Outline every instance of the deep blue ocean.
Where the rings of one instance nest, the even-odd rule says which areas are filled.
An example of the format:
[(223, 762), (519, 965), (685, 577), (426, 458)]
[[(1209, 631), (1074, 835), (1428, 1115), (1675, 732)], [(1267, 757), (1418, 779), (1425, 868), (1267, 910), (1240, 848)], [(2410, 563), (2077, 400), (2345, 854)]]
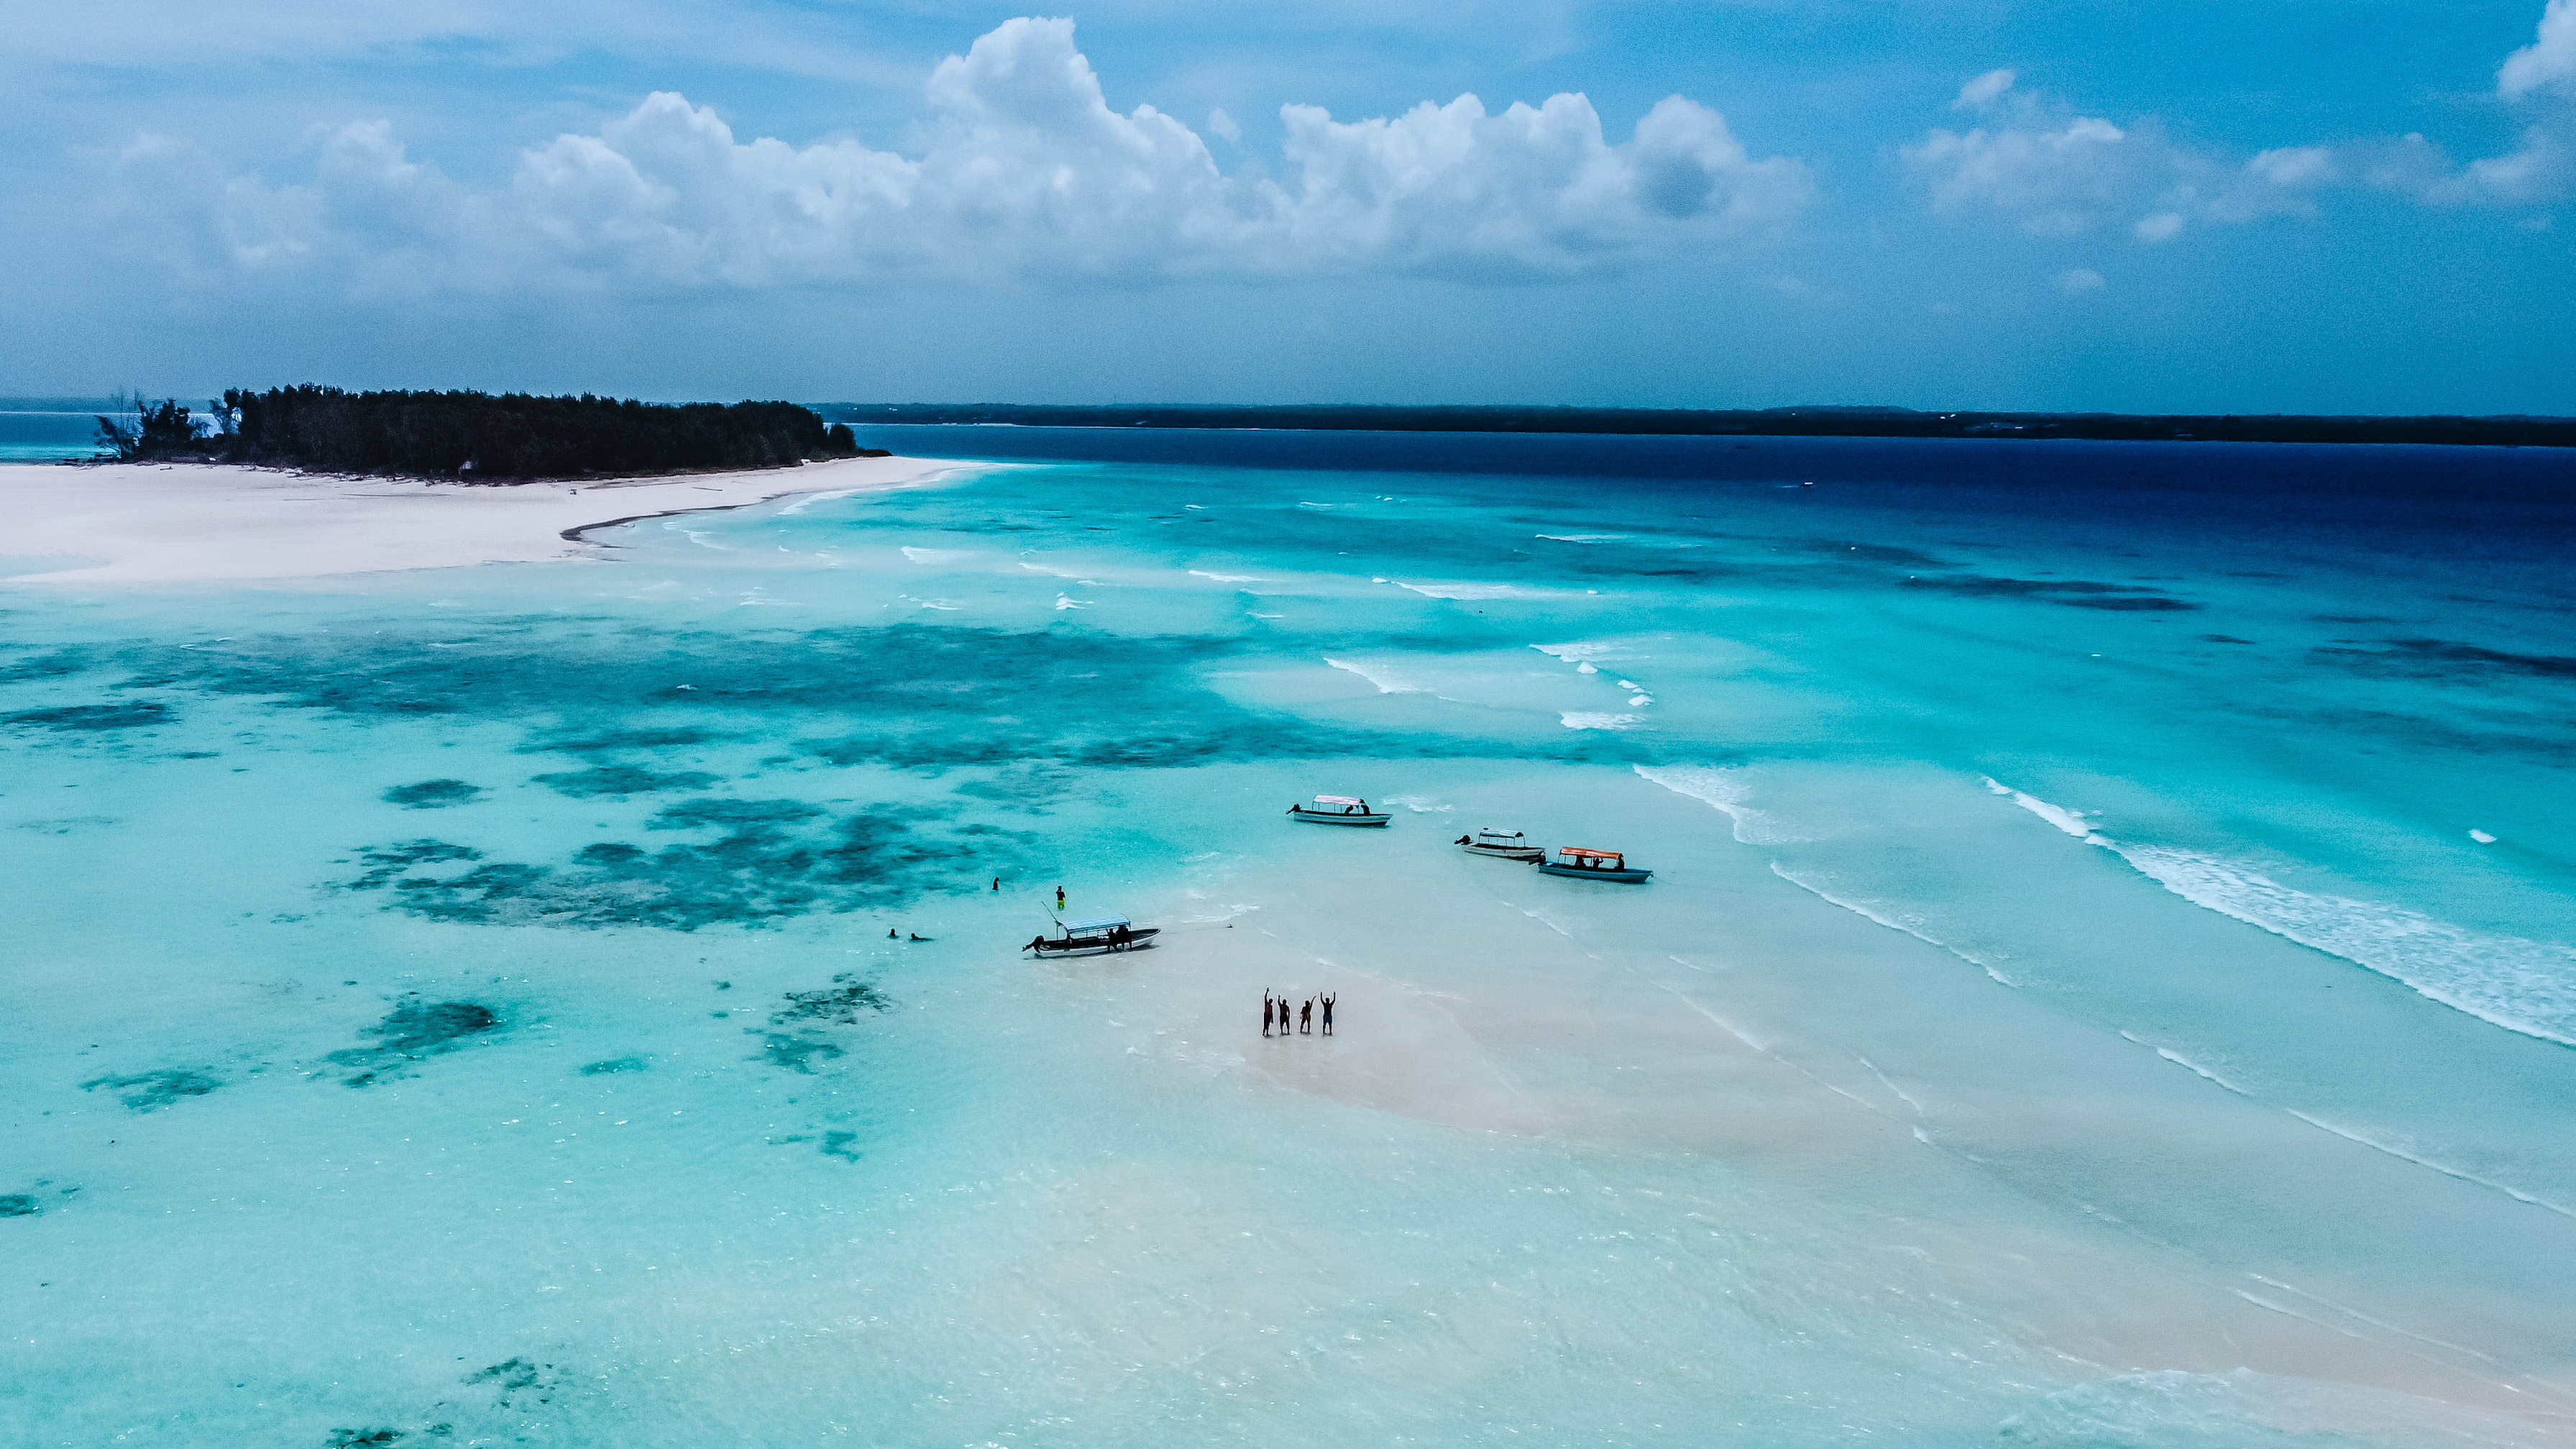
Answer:
[[(146, 588), (0, 582), (0, 795), (10, 922), (0, 1033), (0, 1440), (13, 1444), (1747, 1445), (2364, 1446), (2568, 1444), (2576, 1432), (2576, 460), (2553, 450), (896, 427), (863, 442), (960, 465), (929, 485), (647, 520), (595, 535), (602, 561)], [(1562, 880), (1451, 843), (1478, 828), (1625, 853), (1649, 884)], [(1025, 960), (1063, 887), (1066, 917), (1121, 913), (1163, 935), (1126, 956)], [(1396, 816), (1385, 831), (1315, 828), (1283, 813), (1316, 793), (1363, 796)], [(1263, 1037), (1263, 993), (1337, 998), (1336, 1034)]]

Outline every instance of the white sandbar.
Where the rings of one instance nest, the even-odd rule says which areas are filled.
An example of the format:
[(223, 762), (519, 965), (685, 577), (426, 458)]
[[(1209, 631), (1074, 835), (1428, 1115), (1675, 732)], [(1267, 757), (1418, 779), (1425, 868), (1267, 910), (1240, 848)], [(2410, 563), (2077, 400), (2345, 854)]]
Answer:
[(580, 530), (636, 517), (740, 506), (797, 494), (880, 491), (927, 482), (965, 464), (896, 456), (837, 460), (792, 468), (623, 480), (482, 485), (403, 479), (349, 477), (205, 464), (0, 465), (0, 553), (35, 571), (9, 575), (6, 582), (75, 584), (274, 579), (495, 563), (602, 559), (605, 545), (580, 538)]

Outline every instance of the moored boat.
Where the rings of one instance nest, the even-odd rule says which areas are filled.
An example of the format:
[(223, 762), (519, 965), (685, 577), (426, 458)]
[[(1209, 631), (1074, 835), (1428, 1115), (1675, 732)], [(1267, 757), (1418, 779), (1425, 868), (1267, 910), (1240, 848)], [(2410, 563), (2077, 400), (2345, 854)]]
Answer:
[(1464, 848), (1465, 854), (1528, 863), (1542, 862), (1545, 858), (1545, 849), (1530, 844), (1521, 832), (1506, 833), (1492, 830), (1480, 830), (1469, 836), (1462, 836), (1454, 843)]
[(1039, 957), (1091, 955), (1125, 951), (1151, 946), (1160, 928), (1134, 928), (1125, 916), (1110, 916), (1058, 923), (1063, 935), (1053, 939), (1040, 935), (1021, 949), (1035, 952)]
[(1558, 859), (1541, 861), (1541, 872), (1556, 875), (1615, 882), (1640, 883), (1647, 881), (1654, 873), (1649, 869), (1627, 867), (1621, 852), (1569, 847), (1562, 847), (1556, 852)]
[(1357, 826), (1386, 826), (1391, 819), (1391, 814), (1372, 812), (1364, 799), (1331, 795), (1314, 796), (1314, 809), (1303, 803), (1291, 805), (1287, 813), (1293, 818), (1315, 823)]

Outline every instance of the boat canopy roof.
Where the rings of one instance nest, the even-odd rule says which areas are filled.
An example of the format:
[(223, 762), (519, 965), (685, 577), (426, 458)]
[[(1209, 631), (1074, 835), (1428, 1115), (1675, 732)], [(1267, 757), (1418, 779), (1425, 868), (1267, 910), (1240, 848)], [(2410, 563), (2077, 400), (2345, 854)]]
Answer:
[(1571, 847), (1560, 848), (1559, 854), (1576, 857), (1618, 860), (1624, 858), (1621, 852)]
[(1120, 916), (1097, 917), (1062, 923), (1068, 934), (1104, 930), (1130, 924), (1129, 918)]
[(1507, 832), (1490, 829), (1479, 829), (1476, 834), (1481, 837), (1518, 840), (1524, 838), (1523, 833), (1518, 831)]
[(1313, 798), (1315, 803), (1337, 804), (1344, 805), (1361, 805), (1367, 803), (1363, 800), (1358, 798), (1335, 795), (1319, 795)]

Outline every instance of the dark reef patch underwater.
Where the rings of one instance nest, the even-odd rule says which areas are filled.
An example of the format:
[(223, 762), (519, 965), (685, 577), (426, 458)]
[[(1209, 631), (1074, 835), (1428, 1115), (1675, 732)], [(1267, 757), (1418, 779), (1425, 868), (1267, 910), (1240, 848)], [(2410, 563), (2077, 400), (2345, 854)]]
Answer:
[(121, 1100), (131, 1111), (146, 1112), (170, 1105), (188, 1097), (208, 1095), (222, 1085), (220, 1079), (199, 1071), (170, 1069), (131, 1075), (101, 1077), (82, 1083), (83, 1090), (109, 1089), (124, 1093)]
[[(842, 913), (901, 903), (926, 893), (969, 889), (978, 878), (1016, 871), (1039, 837), (979, 822), (951, 823), (949, 808), (887, 803), (835, 816), (824, 808), (790, 800), (697, 800), (666, 807), (646, 822), (647, 831), (718, 832), (711, 842), (670, 844), (656, 851), (619, 841), (594, 842), (552, 866), (488, 860), (480, 849), (430, 839), (362, 850), (366, 870), (342, 886), (355, 891), (391, 890), (385, 908), (449, 922), (594, 927), (638, 925), (689, 931), (717, 923), (752, 925), (817, 912)], [(471, 867), (459, 874), (410, 873), (459, 864)]]
[(496, 1009), (481, 1003), (408, 1001), (396, 1005), (377, 1025), (360, 1029), (358, 1035), (377, 1039), (375, 1045), (327, 1053), (325, 1060), (340, 1066), (360, 1069), (343, 1080), (347, 1086), (364, 1087), (399, 1072), (401, 1065), (456, 1051), (475, 1038), (494, 1032), (504, 1024)]

